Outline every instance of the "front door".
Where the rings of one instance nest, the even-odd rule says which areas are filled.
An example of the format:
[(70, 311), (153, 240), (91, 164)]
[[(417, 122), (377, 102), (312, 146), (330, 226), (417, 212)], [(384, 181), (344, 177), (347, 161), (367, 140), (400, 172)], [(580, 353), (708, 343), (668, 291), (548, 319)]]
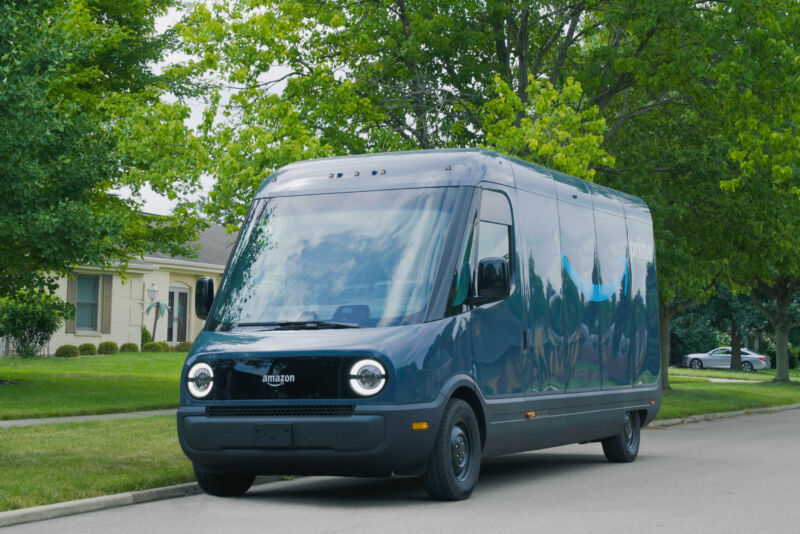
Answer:
[(170, 289), (168, 299), (168, 323), (167, 342), (183, 342), (187, 340), (187, 319), (188, 297), (188, 290)]

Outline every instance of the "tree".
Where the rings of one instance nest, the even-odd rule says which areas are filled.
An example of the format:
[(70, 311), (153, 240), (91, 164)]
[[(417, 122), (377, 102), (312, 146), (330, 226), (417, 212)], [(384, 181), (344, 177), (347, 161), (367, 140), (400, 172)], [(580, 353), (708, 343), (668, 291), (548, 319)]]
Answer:
[[(12, 295), (22, 288), (53, 290), (58, 277), (68, 275), (76, 264), (110, 265), (123, 270), (128, 259), (150, 252), (192, 253), (186, 243), (195, 239), (203, 224), (195, 208), (181, 206), (172, 217), (153, 218), (140, 213), (142, 188), (148, 187), (171, 198), (196, 190), (206, 152), (184, 124), (190, 110), (181, 102), (168, 103), (163, 99), (170, 90), (181, 96), (189, 91), (186, 79), (170, 69), (156, 76), (150, 65), (162, 58), (176, 39), (171, 34), (156, 35), (153, 21), (176, 0), (136, 0), (122, 4), (108, 0), (22, 0), (1, 3), (0, 11), (0, 171), (0, 295)], [(133, 195), (127, 199), (114, 192), (127, 191)]]
[[(216, 74), (225, 81), (212, 96), (205, 126), (218, 180), (206, 212), (234, 227), (242, 220), (252, 191), (278, 166), (300, 158), (399, 149), (490, 145), (541, 163), (570, 166), (572, 172), (645, 198), (652, 210), (659, 266), (663, 387), (668, 388), (669, 324), (675, 313), (709, 297), (720, 281), (745, 294), (756, 282), (743, 280), (732, 264), (741, 228), (730, 214), (744, 212), (752, 201), (764, 206), (778, 201), (777, 193), (792, 191), (797, 143), (797, 36), (799, 5), (786, 0), (758, 4), (747, 0), (689, 3), (674, 0), (635, 3), (619, 0), (591, 4), (583, 1), (499, 2), (398, 0), (321, 3), (312, 1), (236, 0), (198, 5), (181, 30), (196, 61), (187, 68)], [(535, 117), (552, 118), (559, 105), (566, 103), (570, 120), (580, 117), (580, 124), (556, 143), (536, 137), (558, 130)], [(565, 140), (586, 142), (578, 152), (570, 155)], [(747, 190), (775, 190), (761, 199)], [(551, 148), (573, 158), (558, 162)], [(234, 91), (228, 103), (222, 99), (223, 89)], [(578, 83), (580, 99), (570, 100)], [(760, 232), (755, 220), (749, 231)]]
[(710, 322), (716, 327), (729, 333), (731, 340), (731, 355), (730, 370), (740, 370), (742, 361), (741, 354), (742, 341), (750, 332), (763, 330), (766, 325), (766, 320), (748, 295), (735, 295), (727, 286), (718, 286), (715, 294), (706, 305), (704, 311)]

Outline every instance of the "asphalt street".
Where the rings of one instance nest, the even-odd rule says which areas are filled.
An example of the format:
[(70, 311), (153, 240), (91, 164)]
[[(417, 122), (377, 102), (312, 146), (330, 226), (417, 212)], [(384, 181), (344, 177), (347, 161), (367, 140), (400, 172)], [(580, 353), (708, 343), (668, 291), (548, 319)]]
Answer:
[(1, 534), (21, 533), (272, 533), (473, 533), (569, 533), (672, 532), (684, 534), (705, 533), (800, 533), (800, 410), (733, 418), (644, 431), (638, 460), (631, 464), (608, 464), (599, 444), (576, 445), (485, 460), (477, 489), (470, 500), (454, 503), (431, 502), (418, 479), (359, 479), (312, 477), (254, 487), (243, 499), (225, 499), (199, 495), (125, 507), (0, 529)]

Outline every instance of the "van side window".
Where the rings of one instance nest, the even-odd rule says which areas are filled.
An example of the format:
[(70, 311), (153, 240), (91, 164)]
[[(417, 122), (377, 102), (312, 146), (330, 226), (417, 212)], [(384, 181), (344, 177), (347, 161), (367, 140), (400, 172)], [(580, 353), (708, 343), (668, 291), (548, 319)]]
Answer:
[(498, 192), (485, 190), (482, 194), (478, 246), (478, 260), (489, 258), (502, 258), (508, 260), (511, 266), (511, 226), (512, 222), (510, 206), (506, 197)]

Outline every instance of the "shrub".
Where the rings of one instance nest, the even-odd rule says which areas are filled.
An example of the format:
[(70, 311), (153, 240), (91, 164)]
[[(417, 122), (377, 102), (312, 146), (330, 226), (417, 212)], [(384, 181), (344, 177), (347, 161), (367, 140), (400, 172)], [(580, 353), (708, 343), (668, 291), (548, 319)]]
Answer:
[(55, 352), (55, 357), (77, 357), (79, 354), (79, 349), (76, 345), (66, 344), (68, 345), (63, 345), (58, 348)]
[(185, 342), (180, 342), (176, 344), (173, 348), (173, 351), (178, 352), (188, 352), (191, 348), (193, 344), (192, 342), (184, 341)]
[(110, 341), (106, 341), (99, 344), (97, 349), (97, 353), (103, 355), (111, 354), (115, 354), (120, 351), (116, 342)]
[(146, 327), (142, 327), (141, 336), (141, 343), (143, 347), (145, 343), (149, 343), (153, 341), (151, 333), (148, 331)]
[(172, 348), (167, 342), (163, 341), (157, 343), (162, 346), (163, 352), (169, 352), (173, 349)]
[(126, 343), (120, 346), (120, 352), (126, 353), (131, 352), (138, 352), (138, 346), (134, 343)]
[(163, 352), (164, 350), (163, 346), (157, 342), (150, 342), (142, 344), (142, 352)]
[(74, 308), (57, 297), (43, 292), (22, 290), (5, 299), (0, 299), (0, 337), (7, 336), (11, 339), (14, 352), (22, 357), (31, 357), (40, 353), (52, 336), (59, 328), (63, 320), (70, 318), (74, 315)]
[(84, 343), (79, 346), (80, 355), (97, 355), (97, 349), (95, 345), (91, 343)]

